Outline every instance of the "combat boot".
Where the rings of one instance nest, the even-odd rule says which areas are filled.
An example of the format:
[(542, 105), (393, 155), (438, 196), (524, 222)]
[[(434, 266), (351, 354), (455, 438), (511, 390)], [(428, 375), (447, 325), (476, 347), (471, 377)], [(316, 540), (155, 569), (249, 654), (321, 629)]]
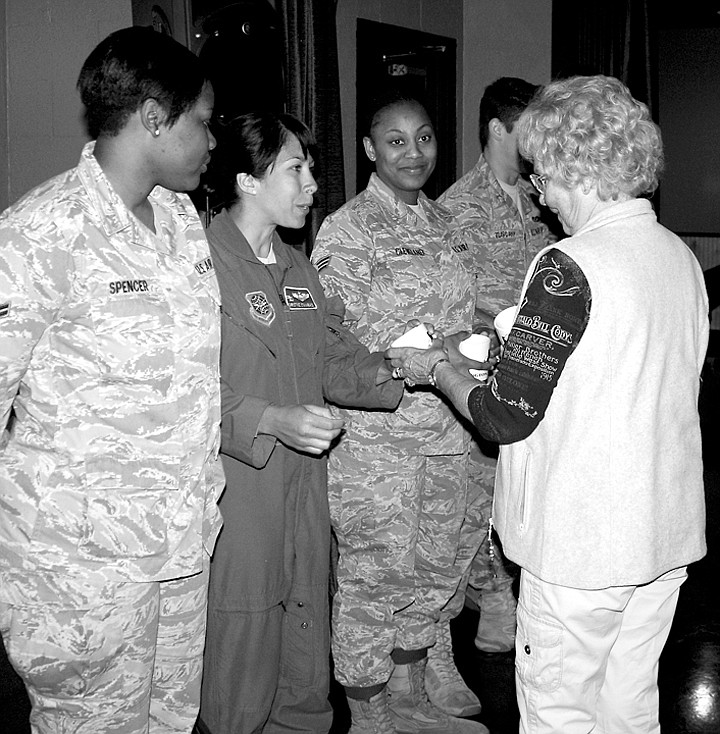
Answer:
[(436, 642), (434, 646), (428, 649), (428, 654), (425, 678), (425, 684), (428, 697), (435, 706), (447, 714), (460, 717), (478, 715), (481, 711), (481, 704), (479, 699), (466, 684), (458, 671), (453, 658), (452, 643), (450, 625), (448, 621), (436, 623)]
[(347, 702), (350, 709), (352, 723), (348, 734), (397, 734), (390, 717), (388, 706), (388, 691), (384, 687), (381, 691), (368, 699), (356, 699), (347, 697)]
[(391, 720), (398, 734), (490, 734), (484, 725), (468, 720), (453, 717), (446, 714), (429, 701), (425, 687), (426, 658), (404, 665), (397, 665), (387, 685), (389, 708)]
[(495, 589), (486, 591), (482, 590), (479, 601), (480, 617), (475, 642), (476, 649), (484, 652), (495, 653), (507, 652), (514, 649), (516, 629), (516, 612), (517, 602), (512, 589), (512, 578)]

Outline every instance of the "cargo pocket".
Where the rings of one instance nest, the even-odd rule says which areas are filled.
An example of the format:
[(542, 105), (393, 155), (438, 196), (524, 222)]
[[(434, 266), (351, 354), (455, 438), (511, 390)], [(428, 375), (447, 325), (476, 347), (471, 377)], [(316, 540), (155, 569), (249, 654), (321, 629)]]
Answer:
[(124, 558), (147, 558), (165, 554), (168, 549), (167, 529), (172, 520), (169, 516), (168, 502), (178, 488), (177, 467), (152, 469), (141, 462), (123, 461), (113, 457), (95, 457), (86, 460), (86, 482), (83, 517), (78, 551), (81, 557), (97, 560)]
[(166, 498), (163, 493), (135, 489), (115, 488), (109, 490), (90, 492), (86, 499), (85, 516), (79, 546), (80, 556), (90, 559), (145, 558), (165, 554), (167, 550)]
[(551, 692), (558, 689), (561, 683), (563, 666), (563, 630), (561, 626), (541, 620), (528, 612), (521, 604), (517, 607), (516, 669), (520, 680), (530, 689), (546, 692)]
[(283, 674), (289, 681), (309, 687), (317, 685), (318, 665), (318, 657), (325, 657), (324, 653), (329, 653), (329, 632), (325, 632), (330, 623), (316, 616), (311, 604), (292, 599), (287, 601), (283, 623), (283, 647), (285, 651), (282, 664)]

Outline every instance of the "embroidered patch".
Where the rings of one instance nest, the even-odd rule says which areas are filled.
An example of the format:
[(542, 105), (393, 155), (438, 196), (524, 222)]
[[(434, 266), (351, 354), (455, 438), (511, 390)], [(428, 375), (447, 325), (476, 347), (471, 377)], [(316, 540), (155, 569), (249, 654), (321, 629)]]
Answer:
[(331, 259), (331, 255), (327, 254), (319, 258), (315, 263), (316, 270), (319, 272), (328, 265)]
[(273, 306), (262, 291), (245, 293), (245, 298), (250, 306), (250, 314), (255, 320), (266, 325), (270, 325), (274, 320), (276, 314)]
[(289, 310), (300, 310), (311, 309), (316, 310), (317, 306), (309, 289), (307, 288), (284, 286), (284, 293), (285, 301)]
[(196, 263), (194, 267), (198, 275), (205, 275), (210, 272), (214, 270), (214, 265), (210, 256), (203, 259)]
[(10, 304), (11, 303), (8, 302), (4, 303), (0, 303), (0, 318), (5, 317), (9, 315), (10, 308)]

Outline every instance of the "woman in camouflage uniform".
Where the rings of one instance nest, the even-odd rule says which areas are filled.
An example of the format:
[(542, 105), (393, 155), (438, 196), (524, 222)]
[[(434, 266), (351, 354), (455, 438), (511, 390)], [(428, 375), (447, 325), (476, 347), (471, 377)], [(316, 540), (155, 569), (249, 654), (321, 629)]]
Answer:
[[(482, 725), (445, 715), (428, 701), (425, 686), (427, 651), (435, 642), (435, 623), (443, 606), (452, 597), (471, 558), (458, 557), (458, 541), (466, 510), (468, 441), (457, 416), (432, 389), (410, 387), (395, 413), (344, 411), (347, 432), (330, 457), (330, 503), (333, 525), (339, 541), (338, 587), (333, 608), (333, 651), (336, 676), (345, 688), (352, 713), (353, 733), (398, 731), (483, 732)], [(434, 130), (426, 111), (417, 100), (396, 97), (381, 101), (372, 115), (364, 142), (366, 154), (377, 166), (365, 190), (324, 221), (312, 255), (327, 293), (341, 296), (347, 308), (346, 323), (369, 349), (376, 349), (402, 332), (408, 319), (430, 322), (446, 334), (471, 331), (475, 298), (474, 279), (467, 264), (468, 250), (459, 239), (452, 215), (420, 191), (435, 168), (437, 149)]]
[(0, 624), (9, 659), (26, 684), (32, 705), (31, 720), (33, 732), (191, 732), (199, 707), (209, 559), (220, 524), (216, 501), (224, 483), (218, 458), (220, 411), (219, 359), (220, 339), (219, 292), (202, 226), (189, 197), (178, 192), (196, 189), (216, 141), (208, 129), (214, 97), (196, 56), (175, 41), (144, 27), (117, 30), (96, 47), (84, 64), (78, 83), (93, 141), (86, 145), (77, 166), (37, 187), (2, 215), (0, 232), (0, 430), (5, 430), (11, 409), (16, 417), (0, 446)]

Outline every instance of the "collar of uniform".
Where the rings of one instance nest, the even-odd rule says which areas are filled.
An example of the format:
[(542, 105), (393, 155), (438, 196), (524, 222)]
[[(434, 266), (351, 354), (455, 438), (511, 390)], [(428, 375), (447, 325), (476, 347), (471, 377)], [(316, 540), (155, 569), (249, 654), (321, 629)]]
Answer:
[[(418, 215), (404, 202), (398, 198), (396, 194), (373, 172), (370, 177), (366, 190), (378, 199), (386, 206), (391, 209), (392, 213), (399, 218), (408, 218), (414, 221), (419, 219)], [(433, 219), (433, 211), (427, 204), (428, 199), (421, 190), (418, 195), (418, 201), (429, 220)]]
[[(497, 199), (504, 203), (511, 201), (510, 197), (500, 184), (482, 153), (475, 167), (476, 176), (480, 181), (487, 182), (487, 184), (493, 191)], [(528, 203), (534, 194), (535, 190), (531, 183), (520, 175), (518, 178), (518, 189), (520, 197), (524, 204)], [(529, 205), (526, 209), (528, 211)]]
[(531, 182), (526, 179), (521, 175), (518, 180), (518, 188), (521, 201), (523, 202), (524, 212), (528, 212), (533, 208), (537, 206), (537, 203), (533, 203), (531, 199), (536, 198), (537, 193)]
[(497, 177), (482, 153), (476, 166), (478, 178), (492, 190), (496, 199), (504, 203), (511, 201), (510, 197), (500, 184)]
[[(102, 170), (94, 155), (95, 141), (90, 141), (84, 146), (77, 169), (78, 175), (86, 190), (90, 201), (95, 209), (99, 219), (99, 223), (109, 237), (127, 229), (138, 229), (137, 243), (142, 245), (144, 238), (139, 232), (140, 227), (138, 222), (115, 191)], [(192, 216), (188, 209), (191, 204), (188, 196), (186, 201), (179, 195), (157, 185), (150, 193), (150, 198), (167, 210), (171, 211), (177, 218), (182, 229), (189, 226)]]
[[(247, 264), (265, 266), (256, 256), (246, 238), (234, 222), (228, 210), (224, 209), (213, 218), (208, 229), (208, 234), (213, 237), (214, 242), (222, 246), (230, 256), (232, 260), (236, 260), (238, 268), (243, 267)], [(273, 233), (273, 248), (275, 253), (277, 264), (285, 268), (291, 267), (292, 263), (287, 250), (289, 246), (282, 242), (278, 234)]]

